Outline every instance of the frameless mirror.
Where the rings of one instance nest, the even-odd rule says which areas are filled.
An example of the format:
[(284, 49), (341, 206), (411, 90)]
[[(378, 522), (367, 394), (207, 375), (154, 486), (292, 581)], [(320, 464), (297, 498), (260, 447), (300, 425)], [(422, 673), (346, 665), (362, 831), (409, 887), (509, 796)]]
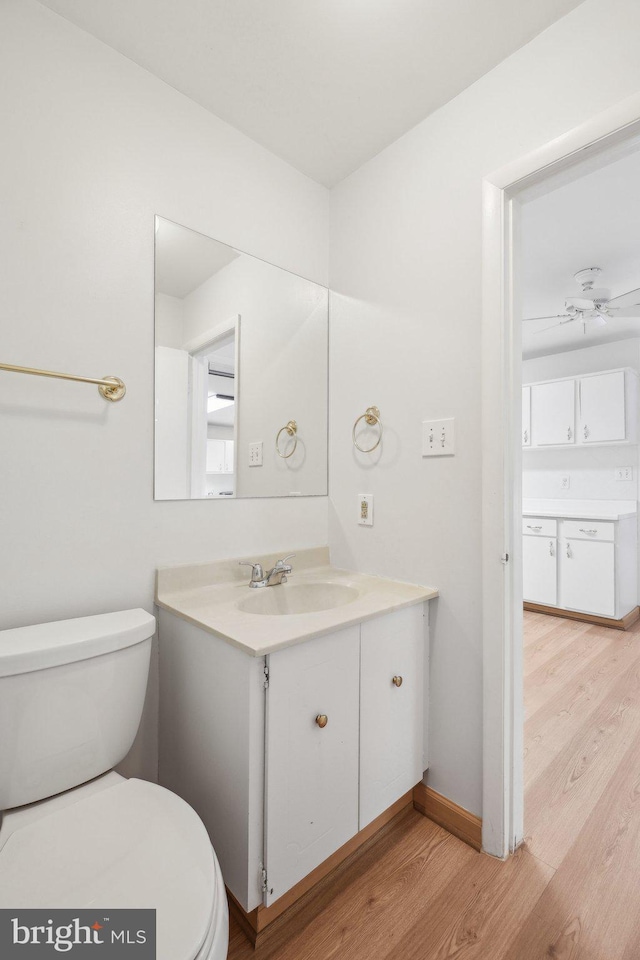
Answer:
[(159, 216), (155, 220), (155, 500), (202, 498), (327, 495), (328, 324), (328, 289)]

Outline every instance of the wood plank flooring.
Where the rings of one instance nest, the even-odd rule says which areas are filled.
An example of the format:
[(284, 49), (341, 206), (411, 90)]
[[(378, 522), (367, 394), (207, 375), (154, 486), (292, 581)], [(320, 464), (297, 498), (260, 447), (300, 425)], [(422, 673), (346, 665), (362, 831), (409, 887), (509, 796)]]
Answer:
[(525, 616), (525, 845), (506, 864), (478, 853), (411, 809), (404, 811), (356, 856), (339, 868), (317, 894), (311, 896), (254, 951), (234, 922), (231, 926), (229, 960), (508, 960), (640, 960), (640, 622), (628, 633), (529, 612)]

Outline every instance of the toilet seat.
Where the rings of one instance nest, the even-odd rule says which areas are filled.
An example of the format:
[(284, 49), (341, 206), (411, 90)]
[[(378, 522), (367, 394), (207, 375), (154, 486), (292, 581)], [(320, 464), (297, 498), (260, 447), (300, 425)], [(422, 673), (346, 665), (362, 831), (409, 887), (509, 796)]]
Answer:
[(0, 849), (0, 906), (19, 908), (148, 907), (157, 910), (157, 960), (202, 960), (226, 956), (228, 925), (224, 887), (215, 855), (202, 821), (185, 801), (159, 785), (135, 779), (125, 780), (112, 773), (100, 781), (33, 805), (29, 816), (18, 819)]

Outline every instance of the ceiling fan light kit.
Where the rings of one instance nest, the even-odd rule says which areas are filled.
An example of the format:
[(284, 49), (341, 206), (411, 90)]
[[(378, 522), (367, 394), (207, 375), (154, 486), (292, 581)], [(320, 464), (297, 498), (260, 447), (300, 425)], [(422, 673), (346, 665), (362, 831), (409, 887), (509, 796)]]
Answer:
[(600, 267), (590, 267), (579, 270), (573, 277), (581, 289), (582, 296), (568, 297), (565, 301), (565, 313), (547, 316), (523, 318), (523, 322), (554, 320), (558, 322), (535, 331), (536, 335), (572, 322), (580, 322), (583, 326), (583, 333), (586, 333), (588, 323), (600, 327), (605, 325), (612, 319), (626, 320), (633, 319), (640, 319), (640, 288), (629, 291), (611, 299), (607, 289), (594, 289), (594, 284), (602, 272)]

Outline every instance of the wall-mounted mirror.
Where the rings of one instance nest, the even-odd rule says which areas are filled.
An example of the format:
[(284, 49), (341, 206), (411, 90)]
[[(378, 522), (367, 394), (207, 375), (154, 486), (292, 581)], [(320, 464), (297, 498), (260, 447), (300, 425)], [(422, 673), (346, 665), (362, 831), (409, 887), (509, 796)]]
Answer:
[(155, 500), (172, 499), (327, 495), (328, 317), (328, 289), (161, 217), (155, 217)]

